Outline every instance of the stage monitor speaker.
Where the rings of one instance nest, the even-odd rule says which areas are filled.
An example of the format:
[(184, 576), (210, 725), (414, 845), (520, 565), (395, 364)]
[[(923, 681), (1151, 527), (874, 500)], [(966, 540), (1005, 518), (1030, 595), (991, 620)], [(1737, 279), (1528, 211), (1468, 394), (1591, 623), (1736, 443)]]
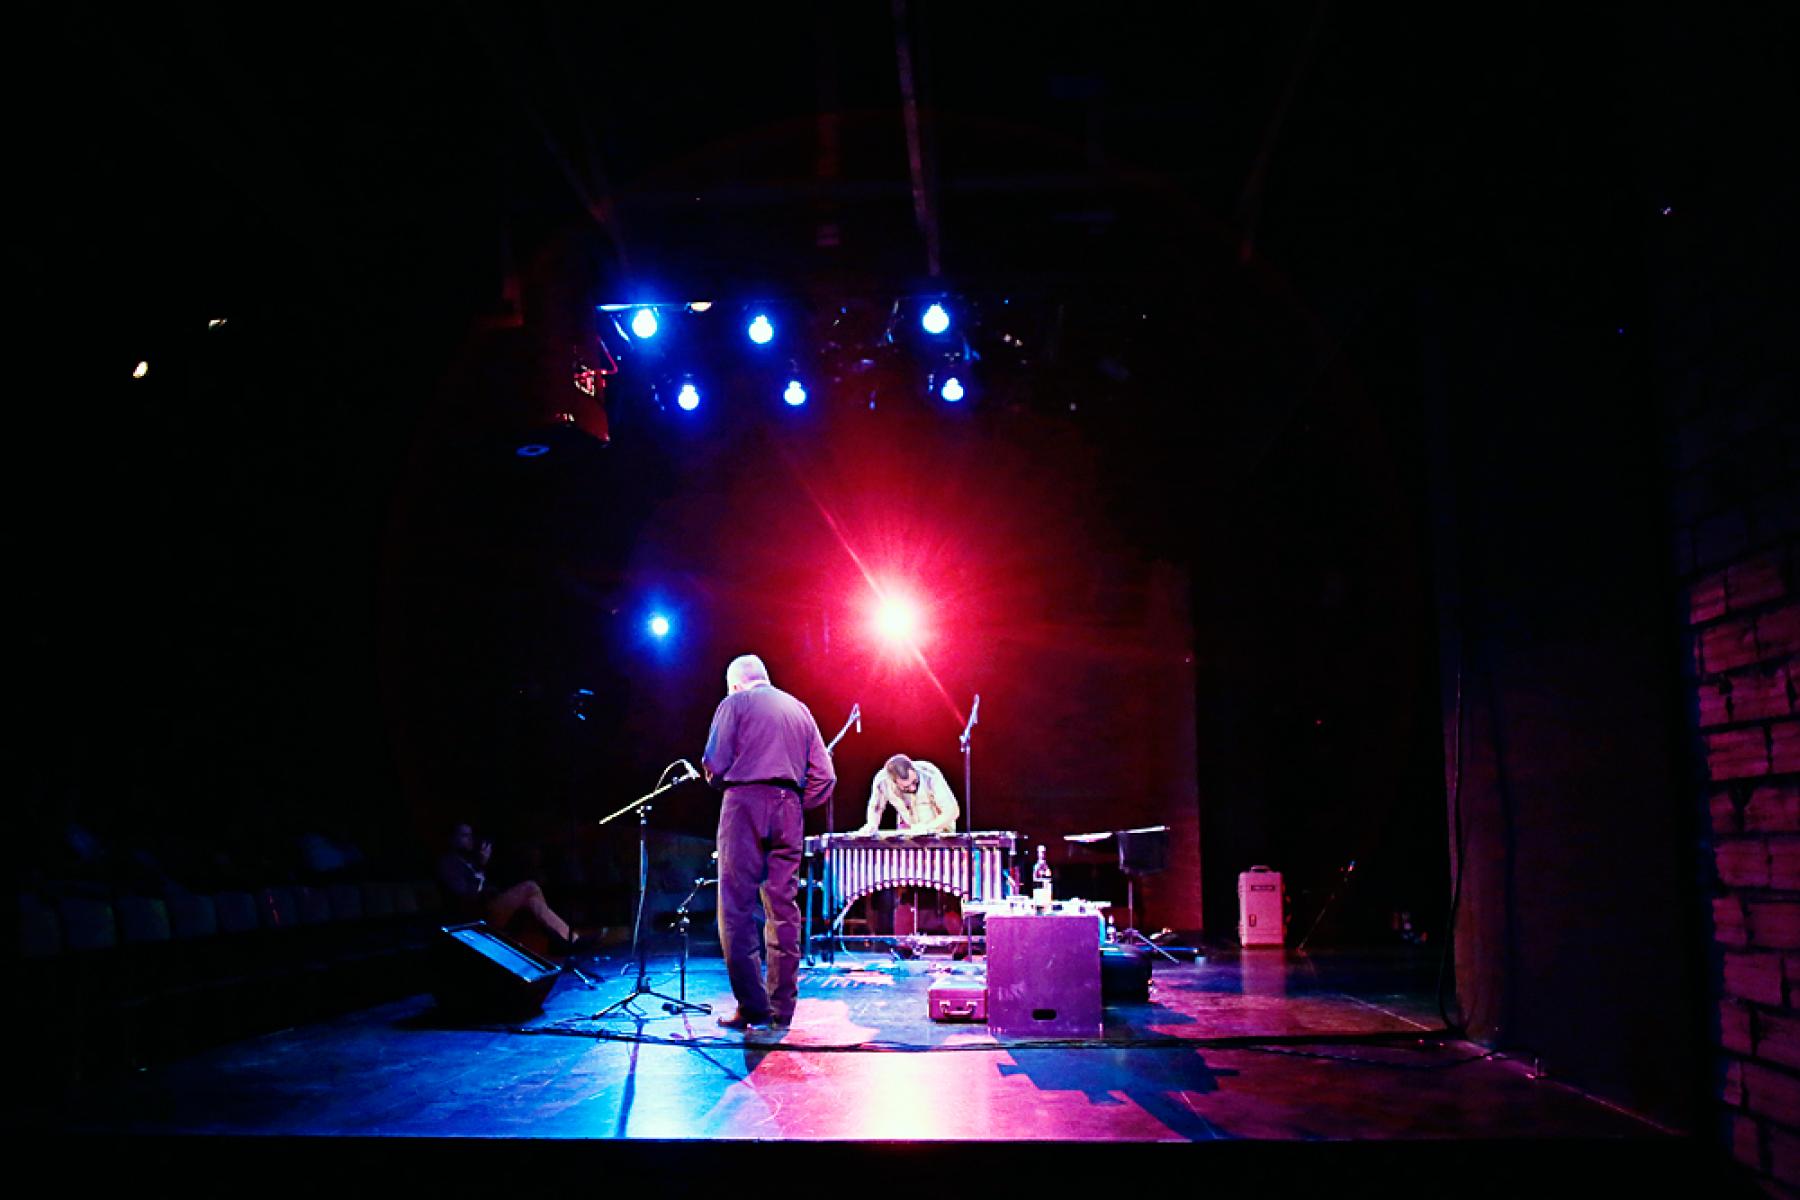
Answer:
[(1102, 945), (1101, 950), (1101, 989), (1103, 1003), (1145, 1003), (1149, 1002), (1152, 974), (1152, 953), (1134, 946), (1118, 945)]
[(561, 971), (557, 966), (537, 956), (479, 920), (468, 924), (443, 927), (430, 948), (432, 991), (442, 1012), (462, 1018), (504, 1020), (523, 1019), (541, 1011), (544, 1001)]

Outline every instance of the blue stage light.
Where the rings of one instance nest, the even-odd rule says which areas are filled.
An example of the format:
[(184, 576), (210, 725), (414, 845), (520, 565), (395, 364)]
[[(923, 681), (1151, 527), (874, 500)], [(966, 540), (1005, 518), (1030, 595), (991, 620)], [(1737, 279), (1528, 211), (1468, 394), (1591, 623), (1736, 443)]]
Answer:
[(646, 307), (638, 309), (631, 321), (631, 328), (634, 335), (638, 338), (644, 340), (654, 337), (658, 330), (658, 320), (655, 313), (652, 309)]
[(952, 376), (943, 383), (940, 394), (944, 400), (952, 403), (961, 401), (965, 395), (965, 389), (957, 377)]
[(790, 406), (797, 407), (803, 405), (807, 399), (807, 392), (798, 379), (790, 379), (783, 394), (784, 401)]
[(759, 345), (764, 345), (770, 342), (774, 335), (774, 327), (766, 315), (758, 313), (750, 322), (747, 329), (747, 334), (751, 341)]
[(672, 623), (668, 617), (659, 613), (651, 616), (647, 624), (647, 628), (651, 635), (659, 639), (668, 636), (672, 629)]
[(933, 303), (926, 310), (922, 316), (921, 323), (926, 332), (935, 335), (941, 335), (949, 328), (950, 320), (948, 313), (941, 304)]
[(694, 384), (690, 382), (683, 382), (678, 393), (677, 402), (680, 408), (686, 411), (693, 412), (699, 406), (700, 396)]

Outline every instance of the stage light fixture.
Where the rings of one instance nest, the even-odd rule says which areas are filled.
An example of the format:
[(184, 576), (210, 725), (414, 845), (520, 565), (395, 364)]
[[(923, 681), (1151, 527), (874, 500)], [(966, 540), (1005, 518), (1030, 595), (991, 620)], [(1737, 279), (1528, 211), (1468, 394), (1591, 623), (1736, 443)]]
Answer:
[(774, 335), (774, 327), (766, 315), (757, 313), (747, 327), (747, 334), (751, 341), (758, 345), (766, 345), (771, 341)]
[(948, 330), (950, 323), (949, 315), (942, 305), (934, 302), (925, 311), (921, 318), (921, 325), (927, 333), (934, 335), (941, 335)]
[(631, 329), (633, 334), (641, 340), (647, 340), (655, 336), (659, 327), (657, 316), (651, 308), (643, 307), (637, 310), (631, 321)]
[(668, 636), (672, 629), (672, 624), (669, 618), (660, 613), (652, 615), (647, 623), (648, 630), (652, 636), (660, 639)]
[(147, 361), (139, 361), (134, 369), (132, 373), (132, 378), (141, 379), (147, 376), (149, 368)]
[(703, 313), (709, 310), (712, 306), (712, 302), (708, 301), (693, 301), (688, 304), (689, 310), (694, 313)]
[(700, 401), (700, 395), (695, 385), (690, 380), (682, 383), (678, 393), (677, 400), (678, 406), (685, 411), (692, 412), (698, 408)]
[(798, 407), (804, 405), (807, 399), (806, 389), (798, 379), (790, 379), (783, 393), (783, 399), (790, 407)]
[(940, 390), (941, 397), (947, 402), (955, 403), (961, 401), (966, 393), (963, 385), (957, 377), (953, 375), (946, 379)]

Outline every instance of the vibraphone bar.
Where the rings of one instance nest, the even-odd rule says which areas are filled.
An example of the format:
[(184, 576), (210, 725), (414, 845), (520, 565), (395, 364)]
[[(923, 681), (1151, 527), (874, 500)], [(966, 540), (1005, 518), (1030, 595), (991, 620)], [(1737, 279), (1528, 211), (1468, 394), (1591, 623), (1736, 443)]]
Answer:
[(880, 890), (907, 887), (930, 888), (956, 896), (967, 906), (1007, 898), (1012, 888), (1011, 867), (1018, 835), (1009, 831), (979, 831), (965, 834), (873, 835), (829, 834), (805, 838), (804, 849), (806, 878), (805, 953), (810, 957), (817, 937), (833, 949), (843, 941), (841, 926), (851, 904)]

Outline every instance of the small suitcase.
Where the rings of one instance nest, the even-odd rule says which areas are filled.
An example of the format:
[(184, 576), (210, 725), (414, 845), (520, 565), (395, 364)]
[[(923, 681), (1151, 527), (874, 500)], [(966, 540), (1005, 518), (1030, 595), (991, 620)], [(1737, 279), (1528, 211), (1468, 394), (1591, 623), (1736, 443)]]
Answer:
[(929, 990), (929, 1017), (934, 1022), (968, 1022), (985, 1024), (987, 1019), (987, 990), (985, 984), (977, 980), (947, 979), (933, 983)]

